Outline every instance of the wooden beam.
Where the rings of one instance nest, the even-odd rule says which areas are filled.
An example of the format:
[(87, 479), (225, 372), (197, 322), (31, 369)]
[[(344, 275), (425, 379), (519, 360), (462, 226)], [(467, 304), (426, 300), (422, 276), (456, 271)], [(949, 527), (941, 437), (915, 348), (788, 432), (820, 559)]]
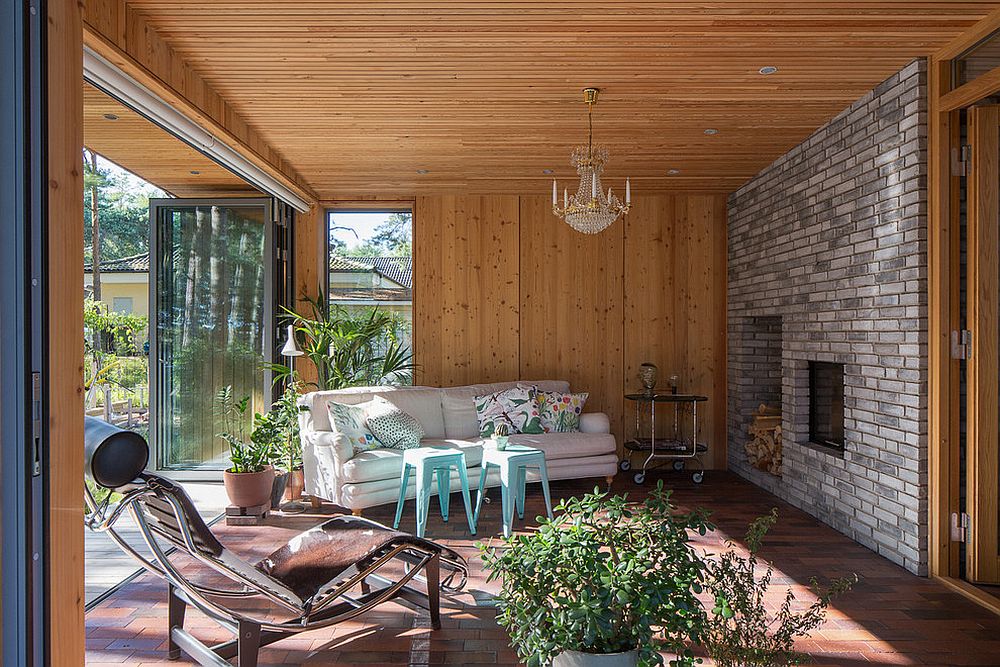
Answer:
[(967, 107), (987, 97), (1000, 92), (1000, 67), (997, 67), (969, 82), (941, 96), (939, 104), (940, 111), (952, 111)]
[[(304, 297), (315, 298), (321, 295), (323, 281), (327, 279), (324, 275), (323, 266), (325, 262), (323, 255), (325, 248), (325, 207), (315, 203), (307, 213), (296, 212), (293, 225), (294, 243), (293, 281), (295, 302), (291, 308), (297, 312), (303, 313), (309, 311), (303, 309), (300, 299)], [(307, 384), (316, 382), (318, 378), (316, 369), (313, 363), (303, 356), (295, 359), (295, 367), (301, 379)]]
[(49, 505), (46, 556), (48, 563), (48, 624), (49, 665), (72, 666), (84, 664), (84, 593), (83, 458), (82, 453), (83, 431), (83, 257), (82, 72), (82, 3), (74, 0), (55, 0), (47, 3), (48, 173), (48, 266), (53, 267), (48, 273), (48, 376), (45, 382), (48, 423), (47, 477)]
[(954, 59), (970, 48), (974, 46), (1000, 29), (1000, 8), (993, 11), (970, 28), (958, 35), (935, 53), (934, 58), (939, 61), (950, 60)]
[[(306, 201), (314, 202), (319, 198), (292, 165), (285, 161), (277, 150), (265, 142), (249, 124), (190, 67), (140, 14), (113, 0), (96, 0), (87, 4), (88, 11), (83, 28), (84, 44), (120, 69), (150, 91)], [(113, 11), (99, 11), (109, 4), (124, 8)]]
[(929, 527), (929, 570), (932, 575), (957, 576), (959, 569), (957, 544), (950, 540), (950, 513), (958, 510), (958, 459), (959, 361), (951, 358), (950, 343), (951, 332), (959, 328), (958, 276), (960, 243), (958, 236), (957, 197), (958, 178), (951, 174), (952, 149), (958, 145), (953, 138), (958, 131), (957, 112), (942, 111), (939, 98), (949, 89), (951, 81), (951, 62), (932, 59), (929, 69), (929, 95), (928, 236), (929, 374), (929, 492), (928, 505)]

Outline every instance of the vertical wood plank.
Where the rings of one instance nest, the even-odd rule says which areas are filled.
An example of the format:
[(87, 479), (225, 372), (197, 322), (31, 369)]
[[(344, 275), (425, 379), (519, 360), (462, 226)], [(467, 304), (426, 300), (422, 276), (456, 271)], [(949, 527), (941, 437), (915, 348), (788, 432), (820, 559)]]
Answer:
[[(297, 312), (307, 312), (300, 301), (304, 297), (314, 298), (320, 295), (320, 290), (328, 277), (325, 267), (326, 261), (323, 255), (325, 246), (324, 237), (326, 233), (326, 212), (324, 207), (315, 203), (308, 212), (295, 214), (293, 226), (294, 239), (293, 292), (295, 301), (292, 307)], [(318, 375), (314, 364), (305, 357), (298, 357), (294, 363), (300, 377), (306, 384), (318, 381)]]
[(726, 467), (726, 204), (724, 195), (656, 195), (638, 198), (625, 223), (624, 391), (635, 391), (638, 387), (638, 366), (645, 361), (655, 363), (660, 370), (660, 386), (666, 386), (670, 375), (678, 374), (681, 390), (709, 396), (708, 404), (700, 407), (699, 414), (703, 419), (699, 436), (710, 444), (711, 457), (705, 461), (707, 466), (718, 469)]
[(973, 148), (968, 184), (968, 285), (967, 316), (972, 336), (972, 351), (968, 365), (967, 482), (967, 500), (971, 524), (971, 540), (967, 550), (967, 576), (971, 582), (1000, 583), (1000, 536), (997, 531), (1000, 512), (1000, 488), (998, 450), (1000, 443), (1000, 421), (998, 417), (1000, 364), (998, 360), (998, 325), (1000, 321), (1000, 264), (998, 260), (1000, 213), (1000, 106), (981, 106), (969, 111), (969, 141)]
[(566, 379), (574, 389), (591, 393), (586, 409), (607, 412), (620, 446), (623, 435), (623, 254), (624, 226), (620, 221), (598, 235), (580, 234), (552, 215), (550, 200), (545, 196), (521, 197), (520, 213), (521, 227), (521, 302), (520, 373), (523, 379)]
[(47, 3), (48, 87), (48, 263), (51, 268), (48, 275), (48, 378), (46, 382), (48, 414), (48, 481), (49, 515), (47, 555), (48, 561), (48, 628), (51, 666), (72, 666), (84, 664), (84, 540), (82, 486), (83, 480), (83, 340), (83, 224), (82, 110), (82, 3), (75, 0), (57, 0)]
[(514, 196), (453, 196), (418, 197), (415, 206), (414, 243), (414, 352), (419, 368), (415, 378), (418, 384), (444, 386), (517, 379), (519, 347), (518, 198)]

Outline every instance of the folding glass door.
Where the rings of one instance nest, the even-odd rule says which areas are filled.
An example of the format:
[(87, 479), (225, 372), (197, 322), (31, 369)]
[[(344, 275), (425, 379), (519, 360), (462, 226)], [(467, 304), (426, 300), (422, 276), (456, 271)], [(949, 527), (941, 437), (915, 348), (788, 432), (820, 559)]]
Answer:
[(254, 411), (264, 411), (271, 397), (264, 365), (273, 358), (275, 264), (273, 211), (277, 208), (270, 199), (225, 199), (211, 200), (159, 199), (150, 201), (151, 233), (150, 302), (150, 384), (151, 390), (150, 431), (157, 455), (157, 467), (162, 470), (215, 471), (229, 467), (227, 444), (218, 436), (224, 429), (216, 398), (221, 389), (231, 385), (234, 398), (250, 398), (245, 422), (248, 427)]

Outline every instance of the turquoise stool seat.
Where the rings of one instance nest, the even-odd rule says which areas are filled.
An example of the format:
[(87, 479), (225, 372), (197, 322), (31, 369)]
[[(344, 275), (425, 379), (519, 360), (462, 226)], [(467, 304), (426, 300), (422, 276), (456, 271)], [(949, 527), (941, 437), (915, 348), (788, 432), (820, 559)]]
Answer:
[(451, 487), (451, 468), (457, 468), (468, 522), (471, 534), (476, 534), (476, 524), (473, 516), (466, 467), (466, 460), (464, 452), (454, 449), (426, 447), (404, 450), (399, 495), (393, 528), (398, 529), (406, 496), (408, 481), (411, 471), (415, 471), (416, 485), (417, 537), (424, 537), (433, 482), (433, 477), (437, 477), (437, 491), (443, 520), (448, 521)]
[(508, 445), (504, 450), (488, 447), (484, 448), (474, 519), (477, 524), (484, 496), (487, 477), (490, 466), (499, 468), (501, 486), (503, 535), (508, 538), (511, 533), (514, 509), (523, 520), (525, 500), (526, 472), (528, 468), (537, 468), (539, 472), (548, 518), (553, 519), (545, 456), (543, 451), (523, 445)]

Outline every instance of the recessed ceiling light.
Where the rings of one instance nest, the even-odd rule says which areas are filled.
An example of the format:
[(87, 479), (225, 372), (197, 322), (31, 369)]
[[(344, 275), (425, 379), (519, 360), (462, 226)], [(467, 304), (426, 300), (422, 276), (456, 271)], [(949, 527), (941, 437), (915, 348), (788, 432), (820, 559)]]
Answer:
[(108, 113), (103, 115), (105, 119), (110, 121), (114, 121), (119, 119), (119, 116), (116, 115), (112, 113)]
[(201, 172), (198, 170), (190, 170), (190, 174), (195, 175), (199, 175)]
[(775, 66), (765, 66), (760, 68), (759, 73), (762, 75), (769, 75), (778, 72), (778, 68)]
[(418, 174), (427, 174), (429, 170), (425, 169), (417, 169), (416, 172)]
[(542, 173), (547, 175), (553, 173), (553, 170), (547, 168), (542, 170)]
[(719, 133), (719, 129), (709, 128), (704, 130), (704, 134), (709, 135), (715, 135)]
[(673, 168), (668, 170), (667, 174), (670, 175), (676, 175), (680, 173), (680, 169)]

